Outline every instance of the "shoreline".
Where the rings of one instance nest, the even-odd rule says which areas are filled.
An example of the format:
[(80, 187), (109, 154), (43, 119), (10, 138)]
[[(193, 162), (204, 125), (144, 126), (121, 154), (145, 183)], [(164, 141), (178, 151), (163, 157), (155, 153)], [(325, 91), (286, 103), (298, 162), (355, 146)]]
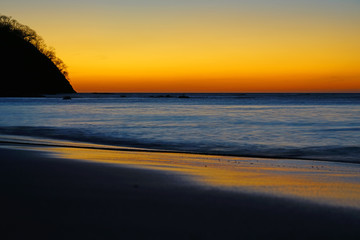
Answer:
[[(261, 194), (262, 189), (248, 181), (249, 192), (244, 186), (238, 185), (236, 176), (222, 175), (233, 173), (228, 169), (237, 168), (240, 179), (271, 179), (269, 171), (278, 178), (287, 174), (290, 168), (286, 164), (292, 164), (297, 160), (285, 161), (275, 170), (270, 168), (271, 160), (237, 159), (239, 163), (232, 162), (234, 158), (224, 157), (217, 162), (211, 157), (198, 155), (186, 156), (170, 153), (146, 153), (130, 152), (114, 153), (109, 150), (71, 149), (63, 147), (29, 147), (0, 144), (1, 163), (1, 185), (5, 199), (5, 210), (1, 218), (6, 219), (5, 230), (5, 239), (23, 239), (30, 236), (47, 239), (112, 239), (116, 238), (135, 239), (228, 239), (232, 238), (255, 239), (287, 238), (296, 239), (316, 239), (320, 238), (335, 239), (358, 239), (360, 235), (358, 224), (360, 220), (360, 208), (349, 205), (331, 205), (309, 201), (300, 196), (287, 197), (275, 191), (270, 194)], [(281, 188), (295, 183), (289, 180), (281, 185), (276, 186), (270, 180), (265, 187)], [(296, 170), (297, 175), (308, 175), (308, 165)], [(306, 181), (300, 181), (304, 188), (308, 187)], [(354, 185), (356, 191), (359, 185)], [(252, 171), (258, 175), (251, 175)], [(218, 172), (222, 176), (215, 176)], [(300, 179), (304, 176), (295, 176)]]
[(0, 144), (21, 145), (27, 146), (50, 147), (60, 147), (79, 148), (99, 150), (121, 151), (130, 152), (160, 153), (167, 153), (182, 154), (226, 157), (248, 158), (259, 159), (284, 160), (297, 160), (314, 161), (323, 162), (340, 163), (359, 164), (360, 167), (360, 161), (346, 160), (331, 160), (324, 158), (312, 158), (293, 156), (268, 156), (252, 154), (241, 154), (221, 153), (189, 151), (185, 151), (173, 149), (167, 149), (151, 148), (132, 146), (120, 146), (100, 143), (88, 142), (80, 141), (76, 140), (58, 139), (42, 137), (20, 135), (0, 134)]
[(26, 149), (46, 154), (48, 157), (105, 164), (114, 164), (119, 167), (154, 170), (167, 174), (179, 176), (190, 181), (192, 185), (196, 185), (243, 193), (258, 194), (267, 196), (285, 198), (296, 200), (307, 201), (317, 204), (360, 209), (360, 165), (356, 163), (340, 162), (302, 159), (245, 157), (170, 151), (162, 150), (112, 146), (89, 143), (30, 137), (10, 136), (11, 141), (5, 141), (3, 135), (0, 139), (0, 147), (16, 149)]

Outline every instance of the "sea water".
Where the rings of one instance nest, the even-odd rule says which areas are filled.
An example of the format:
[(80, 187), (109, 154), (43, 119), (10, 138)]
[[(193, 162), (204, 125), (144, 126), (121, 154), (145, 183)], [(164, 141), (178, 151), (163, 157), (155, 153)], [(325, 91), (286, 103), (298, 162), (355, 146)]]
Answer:
[(332, 161), (360, 162), (360, 94), (185, 94), (128, 94), (73, 94), (71, 100), (65, 100), (60, 96), (50, 96), (39, 98), (0, 98), (0, 134), (18, 135), (76, 141), (117, 146), (135, 147), (186, 152), (225, 155), (282, 158), (313, 159)]

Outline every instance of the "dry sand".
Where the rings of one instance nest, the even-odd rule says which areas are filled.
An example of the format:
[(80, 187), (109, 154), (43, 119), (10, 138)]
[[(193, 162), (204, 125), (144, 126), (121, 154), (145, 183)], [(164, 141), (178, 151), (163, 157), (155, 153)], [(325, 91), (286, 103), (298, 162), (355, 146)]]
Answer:
[[(1, 213), (2, 229), (0, 239), (176, 239), (360, 239), (359, 176), (358, 170), (346, 165), (339, 166), (329, 163), (278, 161), (274, 167), (275, 161), (256, 159), (248, 159), (179, 154), (126, 152), (90, 149), (79, 149), (59, 147), (25, 150), (24, 146), (3, 145), (0, 149), (0, 179), (2, 207)], [(324, 193), (315, 190), (317, 185), (324, 189)]]

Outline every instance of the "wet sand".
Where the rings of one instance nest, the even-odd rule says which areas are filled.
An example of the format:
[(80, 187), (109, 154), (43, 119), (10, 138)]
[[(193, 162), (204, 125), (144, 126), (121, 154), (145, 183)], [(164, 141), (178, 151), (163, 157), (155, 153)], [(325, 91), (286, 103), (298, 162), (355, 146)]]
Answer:
[[(316, 175), (318, 166), (316, 162), (304, 166), (283, 160), (274, 165), (274, 161), (254, 159), (245, 159), (178, 154), (125, 152), (104, 150), (57, 147), (31, 147), (3, 145), (0, 149), (0, 178), (2, 205), (1, 218), (2, 223), (1, 239), (203, 239), (360, 239), (360, 213), (358, 193), (359, 189), (358, 174), (357, 170), (350, 171), (346, 166), (322, 163), (323, 170)], [(320, 175), (341, 183), (337, 186), (329, 180), (324, 180)], [(325, 191), (306, 191), (318, 186)], [(331, 172), (333, 167), (338, 168), (340, 172)], [(341, 197), (336, 191), (341, 192), (342, 188), (344, 193)]]

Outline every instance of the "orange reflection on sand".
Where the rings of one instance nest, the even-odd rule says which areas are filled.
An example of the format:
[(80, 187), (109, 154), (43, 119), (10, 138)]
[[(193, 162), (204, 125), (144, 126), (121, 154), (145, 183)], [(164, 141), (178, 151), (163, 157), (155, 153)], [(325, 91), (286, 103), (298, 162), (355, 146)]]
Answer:
[(63, 158), (84, 160), (102, 163), (120, 164), (124, 166), (166, 171), (181, 177), (180, 179), (190, 180), (196, 180), (192, 183), (219, 188), (224, 188), (238, 191), (265, 194), (269, 194), (273, 196), (283, 196), (297, 199), (314, 201), (319, 203), (360, 208), (360, 181), (359, 168), (356, 164), (323, 162), (304, 160), (281, 160), (248, 158), (200, 155), (190, 154), (135, 152), (119, 151), (73, 148), (51, 148), (50, 151)]

